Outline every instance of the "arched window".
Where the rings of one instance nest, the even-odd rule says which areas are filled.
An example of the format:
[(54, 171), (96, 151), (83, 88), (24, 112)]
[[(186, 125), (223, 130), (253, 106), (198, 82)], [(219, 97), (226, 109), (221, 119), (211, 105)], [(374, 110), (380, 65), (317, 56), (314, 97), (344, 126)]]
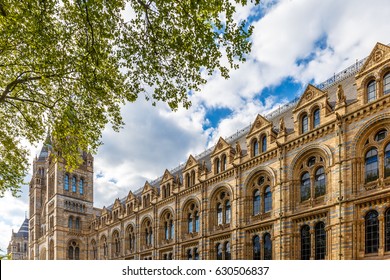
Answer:
[(375, 141), (379, 142), (385, 139), (387, 135), (387, 130), (385, 129), (381, 129), (383, 130), (378, 131), (375, 136), (374, 139)]
[(365, 253), (367, 254), (372, 253), (376, 253), (378, 252), (379, 242), (379, 227), (378, 214), (375, 210), (368, 212), (365, 218)]
[(264, 246), (263, 244), (264, 250), (264, 260), (272, 260), (272, 246), (271, 235), (269, 233), (265, 233), (263, 237)]
[(199, 260), (199, 255), (198, 248), (195, 247), (193, 250), (194, 254), (194, 260)]
[(216, 158), (215, 161), (215, 173), (218, 174), (220, 173), (221, 169), (220, 165), (220, 161), (219, 158)]
[(216, 210), (217, 225), (225, 224), (229, 224), (231, 220), (231, 210), (230, 197), (229, 193), (228, 193), (224, 191), (220, 191), (214, 198)]
[(252, 240), (253, 254), (253, 260), (260, 260), (260, 239), (258, 235), (255, 235)]
[(69, 175), (67, 174), (65, 174), (64, 179), (64, 189), (65, 191), (69, 191)]
[(315, 128), (319, 126), (320, 124), (320, 109), (318, 108), (314, 110), (313, 115), (313, 128)]
[(365, 180), (366, 184), (368, 182), (375, 181), (377, 178), (378, 180), (378, 155), (377, 150), (376, 148), (372, 148), (366, 153), (365, 160)]
[(310, 260), (311, 254), (311, 245), (310, 228), (308, 225), (304, 225), (301, 229), (301, 259), (304, 260)]
[(222, 245), (221, 243), (217, 243), (216, 248), (217, 256), (217, 260), (222, 260)]
[(195, 215), (195, 225), (194, 230), (195, 232), (199, 232), (199, 213), (197, 210), (194, 215)]
[(97, 255), (97, 247), (96, 242), (97, 241), (93, 240), (91, 242), (91, 259), (96, 260), (98, 256)]
[(385, 214), (385, 251), (390, 251), (390, 208), (388, 208)]
[(301, 201), (303, 201), (308, 200), (311, 196), (311, 189), (310, 174), (307, 172), (305, 172), (301, 177), (301, 182), (300, 193)]
[(383, 79), (383, 94), (385, 95), (390, 93), (390, 72), (386, 74)]
[(74, 192), (75, 194), (77, 186), (76, 185), (76, 178), (74, 175), (72, 178), (72, 192)]
[(71, 260), (79, 260), (80, 258), (80, 251), (79, 246), (76, 241), (70, 241), (68, 244), (68, 259)]
[(84, 179), (81, 178), (79, 181), (79, 192), (82, 196), (84, 193)]
[(193, 250), (189, 249), (187, 251), (187, 260), (192, 260), (192, 251)]
[(127, 248), (131, 254), (132, 253), (135, 252), (136, 246), (135, 233), (134, 228), (131, 224), (127, 229), (127, 238), (128, 246)]
[(230, 223), (231, 217), (231, 207), (230, 202), (228, 199), (225, 203), (225, 223), (228, 224)]
[(199, 232), (199, 208), (197, 204), (195, 203), (191, 203), (188, 207), (186, 212), (187, 214), (187, 227), (188, 233), (197, 232)]
[(80, 218), (77, 217), (75, 220), (75, 228), (76, 230), (80, 230), (81, 226), (80, 228)]
[(261, 151), (262, 153), (266, 152), (267, 148), (267, 138), (265, 134), (261, 139), (261, 143), (262, 143), (261, 147)]
[(195, 184), (195, 171), (193, 171), (195, 170), (191, 171), (191, 186), (194, 186)]
[(223, 211), (221, 203), (218, 203), (217, 206), (217, 217), (218, 225), (221, 224), (223, 224)]
[(120, 255), (120, 241), (119, 232), (117, 231), (116, 230), (113, 234), (112, 243), (113, 241), (112, 247), (113, 245), (112, 252), (113, 250), (113, 254), (116, 258), (117, 257)]
[(308, 132), (308, 118), (307, 114), (304, 114), (301, 119), (301, 132), (304, 133)]
[(107, 257), (108, 248), (107, 239), (105, 236), (102, 236), (101, 241), (101, 245), (102, 247), (100, 252), (104, 253), (103, 254), (102, 259), (106, 259)]
[(272, 195), (270, 186), (266, 186), (264, 193), (264, 211), (265, 213), (271, 211), (272, 207)]
[(227, 158), (225, 154), (223, 155), (222, 156), (222, 161), (221, 159), (222, 163), (222, 171), (225, 171), (227, 168)]
[(260, 212), (260, 190), (256, 189), (253, 193), (253, 215), (258, 215)]
[(166, 197), (169, 197), (171, 193), (170, 186), (169, 182), (166, 187)]
[(376, 99), (376, 83), (374, 79), (373, 81), (369, 82), (367, 86), (367, 102), (370, 102)]
[(225, 260), (231, 260), (231, 253), (230, 246), (230, 242), (226, 242), (224, 247), (226, 248), (224, 248), (225, 254)]
[(316, 170), (315, 177), (315, 197), (319, 197), (320, 196), (325, 195), (326, 189), (325, 191), (326, 185), (326, 180), (324, 167), (320, 167)]
[(145, 237), (144, 240), (145, 243), (144, 244), (149, 247), (150, 246), (152, 246), (153, 240), (153, 234), (152, 225), (149, 219), (143, 223), (143, 231), (145, 235), (143, 236)]
[(167, 240), (172, 240), (174, 237), (174, 227), (173, 218), (172, 214), (168, 212), (169, 213), (165, 213), (162, 219), (163, 220), (164, 230), (164, 239)]
[(193, 222), (192, 213), (190, 213), (189, 212), (187, 221), (188, 225), (188, 231), (189, 233), (193, 232)]
[(384, 159), (384, 176), (385, 178), (390, 176), (390, 143), (388, 144), (387, 144), (385, 148)]
[(162, 188), (162, 197), (165, 198), (167, 197), (166, 192), (166, 187), (164, 186), (162, 186), (161, 190)]
[(185, 175), (186, 181), (186, 186), (189, 187), (191, 186), (190, 175), (189, 173), (186, 173), (186, 177)]
[(73, 218), (71, 215), (68, 219), (68, 228), (71, 229), (73, 228)]
[(252, 145), (253, 152), (253, 156), (257, 156), (259, 153), (259, 144), (257, 140), (258, 139), (254, 139)]
[(326, 251), (326, 239), (325, 224), (322, 222), (320, 222), (315, 225), (315, 259), (317, 260), (321, 260), (325, 259)]

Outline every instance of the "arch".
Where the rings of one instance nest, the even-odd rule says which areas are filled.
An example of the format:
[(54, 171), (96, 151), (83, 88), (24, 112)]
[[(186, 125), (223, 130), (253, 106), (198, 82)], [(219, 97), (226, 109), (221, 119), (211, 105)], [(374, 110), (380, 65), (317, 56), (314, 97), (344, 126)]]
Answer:
[(271, 186), (275, 186), (276, 180), (277, 178), (276, 173), (271, 167), (267, 166), (259, 166), (254, 169), (249, 173), (244, 182), (244, 186), (248, 186), (249, 184), (254, 178), (256, 176), (261, 172), (268, 173), (271, 183), (270, 181)]
[(293, 180), (294, 178), (294, 170), (296, 170), (296, 167), (300, 162), (301, 161), (306, 158), (305, 156), (311, 153), (318, 153), (321, 157), (321, 154), (324, 158), (326, 164), (325, 168), (326, 168), (333, 165), (333, 155), (330, 149), (327, 145), (323, 144), (312, 144), (307, 146), (298, 152), (293, 159), (289, 167), (288, 174), (289, 180)]
[(390, 125), (390, 113), (386, 113), (377, 116), (367, 121), (358, 131), (351, 142), (351, 157), (355, 157), (359, 155), (360, 155), (363, 146), (364, 146), (366, 138), (380, 128), (383, 128), (383, 123), (387, 121)]
[(233, 189), (234, 189), (230, 184), (223, 182), (221, 183), (219, 183), (214, 186), (210, 194), (211, 199), (209, 199), (208, 207), (211, 207), (211, 204), (210, 204), (212, 200), (215, 196), (216, 194), (224, 189), (230, 194), (230, 195), (232, 199), (234, 194)]

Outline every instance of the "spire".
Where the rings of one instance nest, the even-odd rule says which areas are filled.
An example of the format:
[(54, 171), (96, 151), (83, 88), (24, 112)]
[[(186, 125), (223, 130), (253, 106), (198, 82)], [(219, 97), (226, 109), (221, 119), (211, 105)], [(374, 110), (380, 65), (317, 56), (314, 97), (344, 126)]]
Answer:
[(50, 129), (48, 129), (46, 138), (43, 144), (38, 158), (40, 159), (38, 160), (44, 160), (48, 157), (48, 153), (49, 151), (52, 147), (52, 143)]

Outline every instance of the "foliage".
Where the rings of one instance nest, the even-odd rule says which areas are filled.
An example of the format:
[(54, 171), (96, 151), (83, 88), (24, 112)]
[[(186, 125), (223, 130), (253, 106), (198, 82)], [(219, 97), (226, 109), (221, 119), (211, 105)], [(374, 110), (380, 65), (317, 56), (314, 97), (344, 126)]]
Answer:
[[(100, 144), (101, 133), (107, 123), (111, 123), (116, 132), (123, 125), (120, 109), (123, 104), (134, 101), (142, 94), (153, 102), (164, 101), (174, 110), (181, 106), (190, 107), (188, 93), (197, 91), (206, 81), (205, 77), (217, 71), (227, 79), (229, 69), (238, 67), (239, 63), (245, 61), (245, 56), (250, 50), (249, 38), (253, 29), (246, 21), (237, 23), (234, 19), (236, 4), (247, 5), (249, 0), (62, 0), (26, 0), (22, 1), (0, 0), (0, 177), (0, 196), (8, 189), (15, 194), (22, 183), (28, 166), (26, 148), (22, 148), (21, 141), (26, 140), (31, 143), (42, 141), (48, 129), (52, 132), (54, 150), (59, 148), (69, 166), (74, 167), (81, 163), (80, 150), (94, 152)], [(249, 1), (258, 4), (258, 0)]]

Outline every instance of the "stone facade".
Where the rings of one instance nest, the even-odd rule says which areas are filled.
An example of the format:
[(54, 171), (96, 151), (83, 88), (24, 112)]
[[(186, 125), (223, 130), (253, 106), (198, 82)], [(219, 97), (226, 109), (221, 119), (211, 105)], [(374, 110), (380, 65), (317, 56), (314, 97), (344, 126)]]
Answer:
[[(378, 43), (366, 59), (338, 74), (324, 84), (317, 86), (309, 85), (298, 100), (267, 116), (257, 116), (251, 126), (226, 139), (220, 138), (213, 148), (197, 156), (189, 156), (186, 164), (170, 171), (166, 170), (162, 177), (152, 182), (146, 182), (143, 188), (101, 209), (93, 209), (93, 158), (85, 154), (85, 164), (71, 173), (66, 172), (63, 163), (50, 161), (50, 149), (46, 147), (34, 163), (34, 174), (30, 189), (30, 232), (29, 255), (31, 259), (290, 259), (390, 259), (390, 46)], [(83, 180), (83, 194), (80, 193), (80, 180)]]
[(7, 253), (12, 260), (27, 260), (28, 258), (28, 232), (29, 220), (26, 218), (20, 228), (17, 232), (12, 231), (12, 235), (7, 249)]

